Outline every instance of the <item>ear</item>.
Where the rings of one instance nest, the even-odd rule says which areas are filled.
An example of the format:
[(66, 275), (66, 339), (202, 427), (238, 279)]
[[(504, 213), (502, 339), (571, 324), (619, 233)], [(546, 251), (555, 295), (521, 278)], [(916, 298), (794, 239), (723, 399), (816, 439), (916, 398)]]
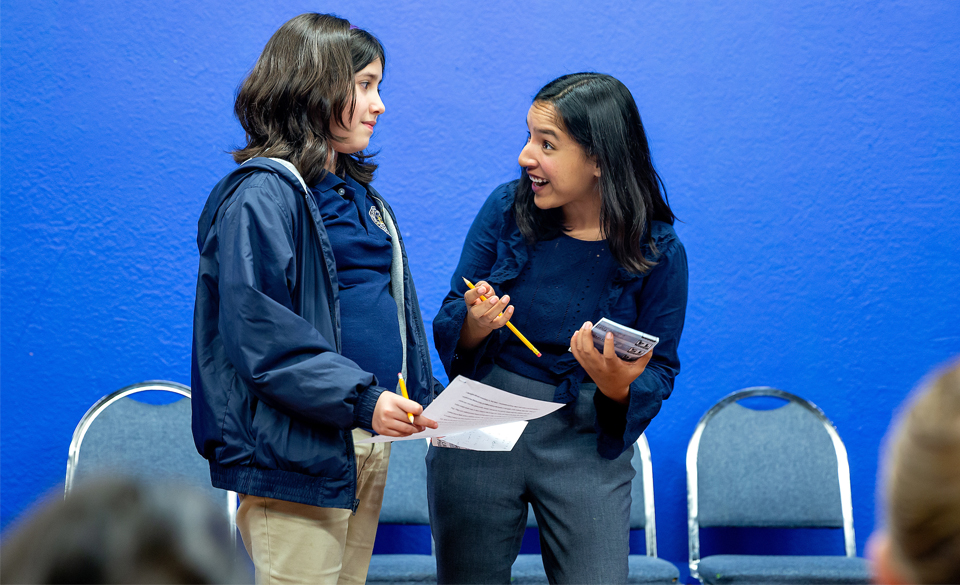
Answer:
[(593, 173), (596, 178), (600, 178), (601, 174), (601, 170), (599, 164), (599, 163), (596, 157), (593, 157), (593, 162), (595, 166), (595, 168)]
[(884, 531), (873, 532), (867, 543), (867, 556), (870, 560), (873, 584), (882, 585), (906, 585), (911, 582), (903, 576), (892, 556), (891, 545), (888, 533)]

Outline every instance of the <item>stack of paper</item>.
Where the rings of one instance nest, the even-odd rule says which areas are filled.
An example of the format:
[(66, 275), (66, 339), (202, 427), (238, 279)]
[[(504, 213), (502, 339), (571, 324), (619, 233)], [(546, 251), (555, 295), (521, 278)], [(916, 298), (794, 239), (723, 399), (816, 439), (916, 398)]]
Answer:
[(440, 446), (452, 446), (465, 449), (488, 451), (510, 451), (522, 433), (528, 421), (547, 415), (561, 408), (563, 404), (532, 399), (513, 394), (458, 375), (447, 387), (424, 411), (422, 415), (437, 422), (438, 429), (430, 429), (404, 437), (392, 437), (380, 435), (359, 442), (389, 442), (401, 440), (443, 438), (433, 444)]

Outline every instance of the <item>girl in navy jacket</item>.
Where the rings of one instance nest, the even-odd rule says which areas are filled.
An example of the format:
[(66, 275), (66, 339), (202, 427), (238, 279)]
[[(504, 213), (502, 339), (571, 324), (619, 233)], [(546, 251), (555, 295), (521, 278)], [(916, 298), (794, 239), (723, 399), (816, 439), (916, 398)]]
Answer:
[[(376, 167), (363, 152), (384, 107), (378, 93), (385, 59), (382, 46), (372, 35), (335, 16), (305, 13), (287, 22), (275, 33), (237, 94), (235, 110), (247, 137), (247, 145), (232, 154), (241, 165), (213, 188), (199, 222), (200, 264), (195, 311), (192, 379), (194, 436), (199, 452), (209, 460), (213, 485), (240, 493), (237, 523), (260, 582), (364, 583), (371, 555), (386, 476), (389, 444), (356, 444), (372, 432), (402, 437), (436, 424), (420, 414), (435, 392), (426, 338), (407, 259), (392, 210), (370, 184)], [(396, 395), (397, 373), (405, 374), (413, 401)]]

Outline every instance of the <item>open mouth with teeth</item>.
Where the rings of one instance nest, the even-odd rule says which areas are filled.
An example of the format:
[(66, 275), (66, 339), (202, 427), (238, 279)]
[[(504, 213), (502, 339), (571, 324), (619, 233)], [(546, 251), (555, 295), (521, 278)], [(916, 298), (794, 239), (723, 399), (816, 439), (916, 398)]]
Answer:
[(546, 185), (550, 182), (548, 180), (536, 177), (531, 176), (527, 175), (531, 181), (534, 190), (538, 190)]

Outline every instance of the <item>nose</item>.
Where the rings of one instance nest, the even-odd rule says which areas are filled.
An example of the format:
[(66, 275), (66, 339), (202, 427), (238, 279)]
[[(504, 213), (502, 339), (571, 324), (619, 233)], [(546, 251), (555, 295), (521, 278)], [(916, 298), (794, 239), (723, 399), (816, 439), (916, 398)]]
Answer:
[(385, 111), (385, 106), (378, 92), (370, 107), (372, 113), (376, 115), (382, 115)]
[(528, 140), (521, 151), (518, 157), (518, 162), (520, 166), (524, 168), (528, 168), (536, 166), (536, 159), (532, 156), (531, 151), (531, 141)]

